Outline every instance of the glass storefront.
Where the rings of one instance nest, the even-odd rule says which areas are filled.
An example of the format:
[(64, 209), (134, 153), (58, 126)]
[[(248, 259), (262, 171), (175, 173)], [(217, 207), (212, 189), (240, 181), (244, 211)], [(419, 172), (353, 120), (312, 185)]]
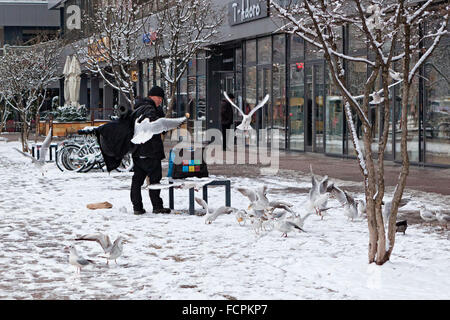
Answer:
[[(310, 45), (305, 45), (304, 40), (295, 35), (278, 34), (235, 42), (232, 51), (233, 60), (227, 52), (227, 60), (233, 61), (233, 68), (218, 69), (221, 79), (231, 79), (236, 103), (243, 108), (245, 113), (249, 113), (266, 94), (270, 94), (269, 102), (253, 116), (252, 125), (255, 129), (263, 128), (280, 130), (280, 148), (291, 150), (325, 153), (330, 155), (355, 156), (354, 147), (347, 126), (342, 96), (333, 82), (322, 53)], [(450, 90), (448, 78), (450, 63), (450, 38), (446, 37), (427, 61), (420, 73), (415, 77), (408, 105), (408, 148), (411, 162), (441, 165), (450, 165)], [(203, 52), (196, 60), (191, 62), (186, 73), (180, 81), (178, 103), (180, 112), (189, 112), (194, 120), (201, 120), (206, 124), (207, 86), (212, 85), (207, 78), (208, 62)], [(386, 149), (386, 158), (401, 162), (401, 110), (402, 88), (401, 84), (390, 89), (390, 97), (393, 108), (390, 117), (388, 143)], [(362, 95), (369, 71), (366, 64), (359, 62), (347, 62), (345, 66), (347, 83), (351, 94), (355, 96)], [(342, 46), (349, 55), (363, 58), (371, 54), (356, 27), (345, 27), (342, 33)], [(373, 126), (373, 142), (372, 146), (375, 157), (384, 124), (381, 104), (370, 104), (369, 109), (369, 119)], [(143, 91), (146, 92), (153, 84), (164, 85), (163, 80), (156, 64), (151, 61), (143, 63)], [(364, 149), (362, 141), (362, 123), (352, 109), (353, 119), (360, 143), (360, 148)], [(235, 125), (241, 120), (239, 115), (235, 112)], [(382, 84), (376, 83), (373, 90), (379, 90)], [(394, 65), (394, 71), (402, 66)]]
[(446, 41), (441, 43), (425, 64), (425, 109), (425, 161), (429, 163), (438, 164), (450, 165), (450, 83), (449, 79), (450, 71), (450, 41), (447, 37)]
[(344, 153), (344, 149), (343, 145), (344, 141), (344, 122), (345, 120), (343, 110), (343, 100), (340, 92), (334, 84), (328, 69), (327, 67), (326, 96), (326, 153), (339, 155)]
[(292, 35), (289, 37), (290, 43), (290, 52), (288, 53), (290, 62), (289, 73), (289, 78), (288, 103), (289, 107), (288, 111), (289, 131), (288, 133), (289, 149), (303, 151), (304, 149), (304, 94), (305, 96), (304, 87), (304, 44), (303, 39), (296, 35)]

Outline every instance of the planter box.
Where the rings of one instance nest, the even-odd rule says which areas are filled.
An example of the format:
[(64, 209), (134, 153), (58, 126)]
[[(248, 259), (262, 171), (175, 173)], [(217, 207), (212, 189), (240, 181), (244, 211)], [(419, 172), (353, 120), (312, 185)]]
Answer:
[[(52, 135), (58, 137), (64, 137), (72, 134), (76, 134), (78, 130), (82, 129), (87, 126), (99, 126), (105, 124), (109, 122), (108, 120), (93, 120), (95, 121), (75, 122), (53, 122), (53, 131)], [(50, 129), (50, 122), (39, 121), (39, 134), (46, 136)]]

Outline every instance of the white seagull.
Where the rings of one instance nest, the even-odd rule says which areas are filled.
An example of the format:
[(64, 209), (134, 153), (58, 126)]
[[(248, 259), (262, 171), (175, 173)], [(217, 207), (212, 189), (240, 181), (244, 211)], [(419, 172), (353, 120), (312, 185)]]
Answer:
[[(248, 215), (246, 211), (247, 210), (242, 209), (237, 211), (236, 210), (235, 215), (236, 219), (239, 224), (240, 225), (244, 225), (246, 224), (247, 216)], [(243, 223), (243, 224), (240, 223), (244, 222)]]
[(450, 216), (439, 211), (436, 214), (436, 218), (440, 223), (444, 223), (447, 230), (447, 225), (450, 221)]
[(95, 264), (95, 262), (91, 260), (87, 259), (85, 259), (79, 255), (76, 249), (72, 244), (71, 246), (67, 247), (70, 251), (69, 259), (69, 263), (77, 267), (77, 273), (80, 273), (82, 267), (91, 264)]
[(314, 176), (311, 164), (310, 167), (312, 186), (309, 192), (308, 204), (307, 208), (308, 214), (311, 210), (315, 210), (316, 213), (323, 218), (322, 211), (325, 211), (327, 202), (329, 197), (328, 186), (328, 176), (326, 176), (318, 183)]
[(435, 214), (430, 210), (426, 208), (424, 204), (423, 204), (419, 206), (420, 212), (420, 217), (425, 221), (430, 223), (431, 226), (431, 222), (437, 220), (437, 218)]
[(213, 210), (209, 208), (208, 204), (203, 199), (196, 197), (195, 196), (195, 201), (206, 210), (206, 215), (205, 224), (210, 224), (216, 220), (219, 215), (225, 214), (229, 214), (236, 211), (234, 210), (236, 209), (228, 207), (224, 206), (217, 208), (214, 212)]
[(203, 179), (195, 178), (197, 179), (190, 178), (192, 179), (183, 179), (183, 181), (173, 181), (173, 183), (170, 183), (150, 184), (144, 187), (146, 189), (154, 190), (159, 189), (168, 189), (172, 187), (176, 189), (188, 190), (193, 188), (195, 191), (199, 191), (201, 189), (206, 185), (214, 181), (214, 179)]
[(233, 107), (237, 109), (242, 116), (243, 118), (242, 123), (238, 126), (235, 128), (242, 131), (247, 132), (253, 129), (251, 126), (251, 122), (253, 114), (267, 103), (270, 97), (268, 93), (265, 97), (257, 106), (250, 111), (248, 115), (244, 114), (244, 113), (229, 97), (226, 92), (224, 92), (224, 96)]
[(114, 242), (110, 250), (106, 256), (100, 256), (101, 258), (105, 258), (107, 261), (107, 265), (109, 265), (109, 260), (114, 260), (116, 264), (118, 264), (117, 263), (116, 259), (122, 255), (123, 251), (123, 247), (122, 242), (125, 242), (125, 239), (121, 236), (119, 236)]
[(276, 209), (283, 209), (287, 211), (293, 213), (292, 209), (293, 205), (289, 203), (282, 201), (277, 200), (275, 201), (270, 201), (267, 197), (267, 192), (268, 188), (265, 184), (264, 186), (258, 188), (254, 190), (246, 187), (240, 187), (236, 189), (250, 200), (250, 204), (248, 209), (252, 209), (256, 211), (272, 212)]
[(281, 218), (281, 219), (276, 220), (274, 224), (274, 228), (279, 231), (282, 232), (282, 237), (287, 237), (287, 234), (290, 232), (295, 230), (296, 229), (300, 231), (304, 231), (301, 227), (294, 222), (286, 219), (285, 218)]
[(343, 190), (333, 185), (330, 188), (332, 193), (343, 207), (345, 211), (344, 210), (344, 215), (348, 217), (349, 220), (353, 221), (357, 218), (362, 216), (366, 208), (365, 201), (359, 199), (355, 199), (344, 190)]
[(287, 219), (293, 222), (300, 227), (303, 228), (304, 224), (308, 217), (309, 217), (315, 213), (311, 212), (310, 212), (303, 217), (302, 218), (300, 214), (297, 214), (291, 217), (288, 217)]
[(98, 233), (94, 234), (90, 234), (84, 235), (74, 240), (77, 241), (94, 241), (100, 244), (105, 254), (107, 254), (111, 252), (116, 244), (116, 243), (120, 243), (125, 239), (121, 236), (120, 236), (112, 243), (109, 236), (102, 233)]
[[(384, 207), (382, 212), (383, 220), (383, 221), (385, 225), (388, 223), (390, 215), (391, 215), (392, 207), (392, 200), (388, 200), (390, 201), (384, 202)], [(403, 207), (409, 203), (411, 199), (409, 198), (402, 198), (399, 203), (399, 209)]]
[(141, 118), (136, 119), (134, 129), (134, 135), (131, 142), (135, 144), (142, 144), (146, 142), (151, 139), (154, 135), (169, 131), (175, 129), (188, 119), (187, 117), (173, 118), (160, 118), (157, 120), (152, 122), (147, 118), (146, 118), (140, 122)]
[(51, 143), (52, 137), (52, 128), (50, 128), (49, 132), (42, 145), (40, 149), (40, 155), (39, 160), (35, 159), (34, 157), (29, 154), (22, 151), (16, 148), (13, 148), (17, 151), (26, 157), (31, 159), (33, 164), (38, 168), (40, 169), (43, 176), (47, 171), (46, 164), (45, 160)]

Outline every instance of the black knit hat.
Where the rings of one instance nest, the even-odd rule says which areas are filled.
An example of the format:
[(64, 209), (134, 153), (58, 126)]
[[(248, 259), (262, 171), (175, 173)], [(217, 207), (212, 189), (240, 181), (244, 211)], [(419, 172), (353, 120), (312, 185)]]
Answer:
[(158, 96), (164, 99), (164, 91), (161, 87), (157, 86), (155, 86), (149, 90), (148, 95), (149, 96)]

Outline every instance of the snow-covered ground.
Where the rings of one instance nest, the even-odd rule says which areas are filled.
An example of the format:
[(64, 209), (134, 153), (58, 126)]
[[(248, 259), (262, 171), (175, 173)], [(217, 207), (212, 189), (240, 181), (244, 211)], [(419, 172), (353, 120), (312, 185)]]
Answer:
[[(404, 234), (398, 234), (393, 255), (390, 262), (381, 267), (367, 264), (368, 233), (366, 221), (348, 222), (341, 209), (335, 209), (322, 221), (315, 215), (307, 220), (304, 227), (307, 233), (290, 233), (288, 238), (282, 238), (279, 231), (264, 232), (258, 236), (249, 225), (239, 226), (233, 215), (220, 216), (212, 225), (205, 225), (203, 216), (188, 216), (188, 191), (175, 190), (177, 214), (163, 215), (146, 214), (141, 216), (133, 215), (129, 198), (131, 173), (110, 173), (92, 172), (84, 174), (62, 172), (52, 163), (45, 178), (31, 165), (29, 160), (13, 150), (13, 146), (19, 147), (19, 142), (0, 142), (0, 299), (264, 299), (450, 299), (450, 244), (447, 233), (436, 233), (438, 226), (429, 227), (419, 224), (411, 225)], [(257, 179), (244, 178), (232, 178), (232, 187), (269, 185), (269, 199), (291, 201), (300, 214), (307, 194), (293, 191), (297, 188), (309, 188), (310, 177), (262, 177)], [(107, 266), (105, 260), (97, 256), (104, 254), (97, 243), (72, 241), (78, 236), (95, 232), (105, 232), (114, 240), (119, 234), (128, 239), (118, 263)], [(68, 253), (63, 247), (74, 243), (80, 254), (87, 258), (95, 260), (96, 264), (85, 267), (79, 276), (68, 262)], [(416, 193), (414, 200), (406, 207), (415, 211), (418, 202), (423, 201), (432, 208), (448, 207), (448, 198), (434, 194)], [(209, 189), (209, 202), (214, 208), (224, 204), (223, 186)], [(232, 206), (246, 209), (249, 201), (233, 189)], [(112, 203), (114, 208), (93, 211), (86, 208), (86, 204), (104, 201)], [(143, 190), (144, 207), (151, 212), (151, 205), (147, 193)], [(168, 206), (168, 190), (162, 190), (162, 197)], [(337, 182), (344, 188), (352, 183)]]

